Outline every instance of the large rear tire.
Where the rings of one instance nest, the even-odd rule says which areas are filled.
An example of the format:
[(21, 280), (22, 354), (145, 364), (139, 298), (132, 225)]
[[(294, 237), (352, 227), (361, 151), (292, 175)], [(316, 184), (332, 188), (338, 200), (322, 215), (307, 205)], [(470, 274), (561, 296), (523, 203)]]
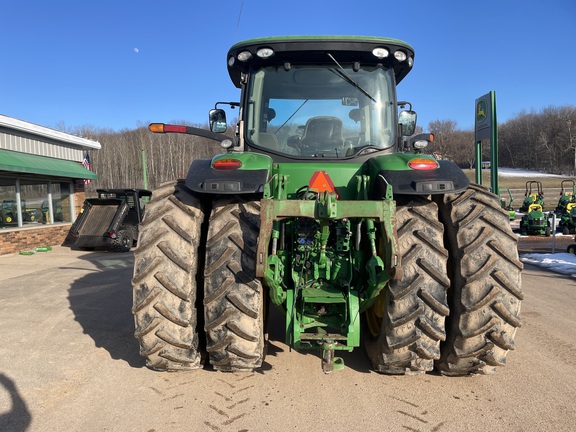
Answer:
[(197, 326), (197, 286), (198, 250), (201, 243), (201, 233), (204, 216), (200, 201), (184, 185), (182, 181), (165, 183), (153, 193), (152, 199), (147, 205), (145, 217), (140, 225), (138, 246), (135, 251), (135, 259), (133, 283), (133, 313), (135, 317), (135, 335), (140, 344), (140, 354), (145, 357), (147, 366), (157, 370), (182, 370), (195, 369), (201, 367), (201, 359)]
[(402, 276), (400, 280), (391, 280), (382, 292), (376, 302), (366, 313), (368, 328), (365, 342), (368, 354), (376, 371), (388, 374), (418, 374), (433, 370), (434, 363), (440, 356), (440, 342), (445, 339), (445, 318), (448, 313), (446, 293), (450, 282), (446, 274), (446, 266), (448, 254), (443, 245), (443, 227), (438, 218), (437, 204), (417, 196), (407, 202), (399, 201), (396, 216), (399, 253), (401, 257)]
[(250, 371), (261, 367), (264, 356), (265, 297), (261, 281), (255, 277), (256, 261), (256, 252), (260, 222), (260, 205), (258, 201), (245, 201), (237, 197), (224, 197), (214, 201), (212, 213), (210, 217), (206, 249), (204, 312), (207, 347), (211, 364), (218, 371)]
[(456, 376), (474, 374), (489, 374), (495, 372), (495, 367), (505, 364), (508, 351), (513, 348), (516, 330), (521, 325), (519, 314), (523, 293), (521, 287), (521, 272), (523, 265), (518, 257), (517, 240), (510, 227), (506, 212), (500, 208), (498, 197), (479, 185), (471, 185), (462, 193), (445, 195), (439, 199), (441, 218), (445, 225), (447, 247), (450, 253), (449, 266), (451, 277), (451, 287), (449, 293), (450, 315), (447, 322), (447, 338), (442, 347), (442, 355), (436, 366), (443, 375)]

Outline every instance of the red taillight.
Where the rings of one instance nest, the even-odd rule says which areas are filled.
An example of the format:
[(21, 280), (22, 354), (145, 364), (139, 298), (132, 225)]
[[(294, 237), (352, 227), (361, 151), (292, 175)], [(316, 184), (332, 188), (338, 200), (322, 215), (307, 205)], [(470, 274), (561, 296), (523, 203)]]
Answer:
[(164, 132), (168, 132), (185, 133), (187, 132), (187, 128), (186, 126), (174, 125), (165, 124), (164, 127)]
[(241, 167), (242, 167), (242, 163), (240, 160), (227, 158), (225, 159), (220, 159), (213, 162), (212, 166), (214, 169), (221, 170), (235, 170)]
[(187, 133), (187, 128), (186, 126), (176, 125), (172, 125), (160, 123), (153, 123), (149, 125), (149, 129), (151, 132), (158, 133), (165, 133), (169, 132), (180, 133)]
[(417, 159), (413, 159), (408, 162), (408, 166), (412, 169), (417, 170), (432, 170), (438, 168), (438, 164), (435, 160), (423, 158), (415, 158)]

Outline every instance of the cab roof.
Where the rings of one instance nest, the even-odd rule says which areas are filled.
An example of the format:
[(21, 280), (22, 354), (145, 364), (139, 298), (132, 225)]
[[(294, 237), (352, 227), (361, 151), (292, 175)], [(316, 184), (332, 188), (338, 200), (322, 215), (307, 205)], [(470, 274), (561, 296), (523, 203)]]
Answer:
[[(229, 75), (235, 86), (240, 87), (241, 74), (247, 72), (251, 68), (257, 68), (272, 65), (297, 65), (334, 64), (334, 60), (330, 58), (329, 53), (341, 64), (350, 64), (356, 62), (363, 64), (381, 64), (393, 68), (397, 84), (407, 75), (413, 66), (414, 56), (414, 50), (408, 43), (398, 40), (389, 38), (368, 36), (291, 36), (271, 37), (252, 39), (237, 43), (229, 49), (227, 58)], [(374, 50), (379, 48), (379, 58), (373, 54)]]

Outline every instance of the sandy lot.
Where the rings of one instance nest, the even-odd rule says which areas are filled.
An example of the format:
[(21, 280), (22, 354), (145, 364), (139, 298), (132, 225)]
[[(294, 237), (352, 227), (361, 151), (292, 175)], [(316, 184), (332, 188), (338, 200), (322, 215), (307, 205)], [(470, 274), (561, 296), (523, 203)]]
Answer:
[(345, 355), (346, 369), (326, 375), (321, 372), (319, 353), (291, 351), (283, 342), (282, 319), (273, 315), (270, 348), (262, 371), (244, 374), (214, 372), (209, 369), (179, 373), (158, 373), (145, 368), (133, 335), (131, 279), (133, 253), (83, 252), (56, 246), (53, 251), (29, 256), (15, 255), (0, 258), (0, 431), (203, 431), (230, 432), (331, 430), (336, 431), (451, 431), (475, 430), (512, 431), (573, 430), (576, 423), (576, 312), (576, 290), (573, 279), (528, 267), (524, 272), (523, 326), (516, 337), (517, 349), (508, 355), (508, 364), (494, 375), (462, 378), (447, 378), (435, 374), (401, 377), (380, 375), (371, 371), (369, 361), (361, 349)]

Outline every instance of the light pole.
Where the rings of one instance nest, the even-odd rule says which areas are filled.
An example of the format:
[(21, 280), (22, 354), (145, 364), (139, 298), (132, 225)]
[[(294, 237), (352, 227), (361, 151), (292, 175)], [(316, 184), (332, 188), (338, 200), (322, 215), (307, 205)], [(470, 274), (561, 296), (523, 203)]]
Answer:
[[(571, 125), (571, 121), (569, 118), (566, 122), (568, 127), (569, 139), (569, 144), (570, 148), (572, 148), (572, 144)], [(574, 167), (573, 176), (576, 177), (576, 146), (574, 146)]]

